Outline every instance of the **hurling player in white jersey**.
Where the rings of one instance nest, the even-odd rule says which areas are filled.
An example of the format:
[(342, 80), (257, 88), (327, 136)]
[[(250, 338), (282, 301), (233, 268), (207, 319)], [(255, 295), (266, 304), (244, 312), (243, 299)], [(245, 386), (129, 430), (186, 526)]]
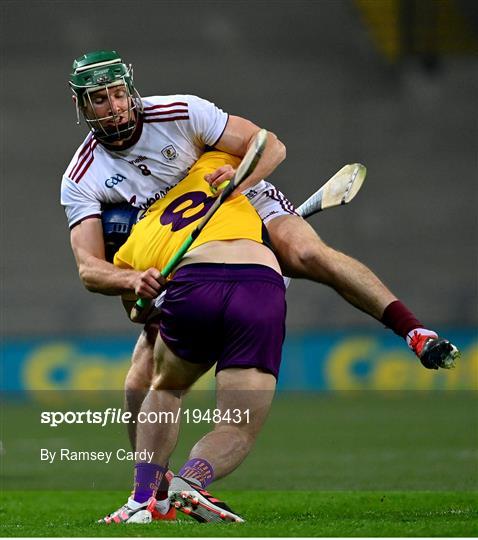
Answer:
[[(143, 272), (119, 269), (106, 261), (101, 222), (101, 204), (125, 201), (139, 207), (146, 208), (184, 178), (195, 161), (209, 146), (242, 157), (260, 128), (247, 119), (227, 114), (211, 102), (192, 95), (155, 96), (141, 99), (133, 84), (132, 70), (115, 51), (98, 51), (85, 54), (74, 61), (69, 81), (76, 107), (78, 123), (81, 115), (91, 130), (75, 154), (63, 177), (61, 191), (61, 202), (65, 208), (71, 230), (70, 237), (81, 280), (88, 290), (113, 295), (133, 292), (142, 298), (153, 299), (160, 291), (159, 269), (151, 268)], [(292, 205), (274, 186), (264, 181), (285, 158), (285, 147), (275, 135), (270, 132), (265, 152), (255, 171), (246, 181), (243, 189), (265, 223), (273, 246), (284, 275), (309, 279), (330, 286), (355, 307), (367, 313), (405, 339), (426, 368), (434, 369), (450, 367), (458, 353), (452, 344), (424, 327), (371, 270), (358, 261), (326, 245), (306, 222), (296, 214)], [(136, 345), (131, 368), (126, 381), (126, 393), (141, 397), (131, 401), (133, 413), (139, 409), (141, 398), (149, 389), (152, 364), (153, 328), (146, 326)], [(233, 168), (227, 165), (207, 176), (206, 180), (216, 188), (233, 176)]]

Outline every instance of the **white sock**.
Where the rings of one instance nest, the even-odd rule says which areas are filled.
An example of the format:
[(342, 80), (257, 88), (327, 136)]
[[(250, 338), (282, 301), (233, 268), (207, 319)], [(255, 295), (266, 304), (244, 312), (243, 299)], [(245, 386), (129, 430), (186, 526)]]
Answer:
[(156, 509), (162, 514), (166, 514), (169, 510), (171, 506), (170, 500), (167, 496), (165, 499), (156, 501)]
[(435, 332), (424, 328), (418, 328), (411, 330), (407, 335), (406, 340), (409, 347), (413, 350), (410, 344), (411, 342), (412, 337), (414, 336), (415, 332), (419, 334), (420, 335), (431, 336), (429, 337), (437, 338), (438, 336)]
[(199, 488), (202, 488), (202, 486), (201, 482), (197, 479), (196, 478), (184, 477), (185, 479), (186, 480)]
[(130, 509), (135, 510), (136, 510), (147, 505), (147, 501), (142, 503), (140, 503), (134, 500), (132, 496), (130, 498), (129, 496), (128, 502), (127, 504)]

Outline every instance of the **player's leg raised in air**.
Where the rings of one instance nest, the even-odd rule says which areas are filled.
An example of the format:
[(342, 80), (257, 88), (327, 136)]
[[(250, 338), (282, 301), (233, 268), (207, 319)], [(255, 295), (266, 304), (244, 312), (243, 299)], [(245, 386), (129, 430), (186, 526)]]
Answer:
[(446, 339), (438, 337), (436, 332), (426, 329), (413, 313), (398, 299), (369, 268), (357, 260), (326, 245), (311, 226), (302, 218), (297, 215), (293, 206), (282, 193), (264, 181), (253, 187), (248, 197), (265, 223), (276, 255), (279, 260), (283, 274), (292, 277), (307, 279), (330, 286), (347, 301), (355, 307), (375, 318), (398, 335), (405, 339), (409, 347), (427, 369), (449, 368), (453, 367), (460, 351)]

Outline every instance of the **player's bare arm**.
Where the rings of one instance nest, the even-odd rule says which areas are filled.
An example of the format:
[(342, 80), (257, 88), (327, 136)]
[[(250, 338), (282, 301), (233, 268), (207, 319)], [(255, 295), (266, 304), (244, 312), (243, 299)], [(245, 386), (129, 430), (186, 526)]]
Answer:
[(89, 291), (101, 293), (107, 295), (118, 295), (128, 292), (133, 292), (139, 297), (151, 299), (156, 297), (159, 293), (161, 285), (159, 281), (160, 273), (156, 268), (150, 268), (143, 272), (131, 270), (120, 269), (105, 260), (104, 244), (101, 220), (96, 218), (92, 218), (82, 221), (71, 230), (70, 239), (72, 248), (77, 264), (80, 278), (83, 284)]
[[(217, 149), (224, 151), (228, 153), (243, 157), (260, 129), (257, 125), (246, 119), (236, 116), (230, 116), (226, 125), (224, 132), (216, 145)], [(268, 132), (268, 138), (265, 150), (260, 162), (253, 173), (250, 176), (241, 186), (241, 191), (255, 184), (264, 178), (268, 177), (286, 157), (286, 147), (277, 137), (274, 133)], [(235, 171), (231, 166), (226, 166), (218, 169), (209, 175), (205, 175), (205, 180), (210, 183), (213, 187), (217, 188), (226, 181), (231, 179)]]

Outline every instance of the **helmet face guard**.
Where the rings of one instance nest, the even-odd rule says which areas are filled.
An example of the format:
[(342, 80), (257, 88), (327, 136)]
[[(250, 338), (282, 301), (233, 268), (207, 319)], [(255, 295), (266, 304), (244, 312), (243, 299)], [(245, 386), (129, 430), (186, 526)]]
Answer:
[[(120, 140), (128, 140), (132, 135), (136, 127), (138, 119), (137, 112), (142, 110), (142, 101), (133, 84), (133, 70), (131, 65), (126, 65), (115, 51), (96, 51), (84, 55), (76, 59), (73, 64), (73, 70), (69, 79), (69, 84), (76, 98), (77, 122), (80, 123), (80, 112), (97, 139), (103, 142), (112, 142)], [(109, 104), (108, 110), (109, 114), (105, 116), (98, 116), (92, 98), (95, 93), (102, 90), (105, 92), (105, 96)], [(112, 94), (118, 90), (118, 85), (126, 93), (125, 100), (125, 110), (118, 113), (113, 106), (112, 99)], [(120, 117), (127, 112), (127, 121)]]

